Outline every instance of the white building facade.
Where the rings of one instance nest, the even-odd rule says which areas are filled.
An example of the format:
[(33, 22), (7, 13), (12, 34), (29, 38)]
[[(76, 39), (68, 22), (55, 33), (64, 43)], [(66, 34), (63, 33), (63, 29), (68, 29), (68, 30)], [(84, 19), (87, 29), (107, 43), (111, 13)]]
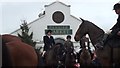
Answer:
[[(72, 39), (70, 39), (74, 42), (75, 42), (74, 40), (74, 36), (79, 26), (82, 22), (81, 20), (77, 18), (70, 14), (70, 5), (67, 5), (61, 2), (57, 1), (56, 1), (48, 5), (43, 6), (45, 7), (45, 11), (41, 14), (38, 16), (40, 17), (35, 20), (29, 23), (28, 25), (30, 28), (30, 32), (33, 32), (33, 40), (35, 41), (42, 42), (43, 40), (43, 36), (44, 36), (46, 31), (50, 29), (51, 30), (53, 31), (53, 35), (54, 39), (61, 38), (61, 39), (65, 39), (67, 35), (71, 35)], [(22, 31), (19, 29), (15, 31), (10, 34), (16, 35)]]
[[(74, 41), (74, 36), (78, 28), (81, 23), (81, 20), (77, 18), (70, 14), (70, 5), (67, 5), (61, 2), (57, 1), (56, 1), (48, 5), (43, 6), (45, 7), (45, 9), (44, 13), (39, 15), (39, 18), (29, 23), (28, 25), (30, 28), (30, 32), (33, 32), (34, 33), (33, 38), (35, 41), (42, 41), (43, 36), (44, 36), (46, 31), (50, 29), (51, 30), (53, 30), (53, 37), (56, 38), (66, 38), (67, 35), (71, 35), (72, 37), (72, 41)], [(17, 33), (20, 33), (20, 29), (17, 30), (11, 33), (12, 34), (17, 35)]]

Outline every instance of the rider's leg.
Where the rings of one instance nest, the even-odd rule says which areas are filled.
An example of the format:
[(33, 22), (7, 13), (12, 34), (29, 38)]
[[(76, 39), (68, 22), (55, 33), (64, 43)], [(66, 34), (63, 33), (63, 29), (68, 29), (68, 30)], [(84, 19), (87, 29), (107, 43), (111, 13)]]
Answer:
[(104, 35), (101, 41), (96, 44), (95, 46), (98, 48), (103, 48), (103, 47), (108, 40), (109, 39), (109, 35), (108, 34), (104, 34)]
[(108, 40), (112, 39), (114, 36), (114, 34), (110, 33), (112, 34), (107, 35), (109, 34), (105, 35), (104, 34), (103, 41), (103, 47), (108, 41)]

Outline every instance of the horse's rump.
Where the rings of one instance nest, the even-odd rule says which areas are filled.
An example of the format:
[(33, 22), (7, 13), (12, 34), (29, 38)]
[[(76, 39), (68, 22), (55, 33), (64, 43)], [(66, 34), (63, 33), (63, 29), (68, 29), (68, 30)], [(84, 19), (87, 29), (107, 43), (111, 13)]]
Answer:
[[(33, 47), (27, 44), (22, 42), (19, 37), (7, 34), (1, 36), (2, 38), (2, 54), (3, 60), (1, 61), (5, 63), (2, 64), (2, 67), (10, 66), (14, 68), (15, 66), (15, 68), (18, 67), (22, 67), (22, 68), (27, 66), (28, 67), (32, 68), (36, 68), (38, 64), (38, 57)], [(7, 60), (8, 62), (9, 63), (6, 62)]]
[(5, 68), (3, 67), (8, 67), (9, 65), (9, 68), (12, 64), (10, 54), (7, 47), (3, 42), (2, 45), (2, 67)]
[(29, 45), (18, 41), (12, 41), (14, 42), (10, 42), (6, 44), (7, 47), (10, 54), (11, 59), (13, 64), (13, 66), (37, 66), (37, 64), (35, 64), (39, 62), (37, 60), (38, 58), (35, 51), (32, 46)]
[(20, 41), (22, 40), (18, 37), (13, 35), (6, 34), (1, 36), (2, 38), (2, 42), (7, 43), (7, 42), (16, 41)]

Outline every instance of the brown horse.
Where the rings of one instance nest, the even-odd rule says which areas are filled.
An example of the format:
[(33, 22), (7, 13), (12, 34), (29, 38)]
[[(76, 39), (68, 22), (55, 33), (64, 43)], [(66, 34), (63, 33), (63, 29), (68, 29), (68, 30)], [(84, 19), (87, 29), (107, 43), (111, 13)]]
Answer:
[[(77, 53), (75, 53), (73, 46), (69, 46), (71, 45), (68, 46), (64, 49), (66, 50), (65, 57), (65, 67), (68, 68), (75, 68), (75, 64), (78, 62), (76, 62), (77, 58)], [(65, 45), (64, 44), (64, 46), (65, 46)]]
[(27, 44), (22, 42), (17, 36), (9, 35), (10, 34), (6, 34), (1, 36), (2, 38), (2, 67), (4, 68), (8, 67), (15, 68), (19, 67), (22, 68), (30, 67), (31, 68), (37, 68), (38, 62), (38, 57), (33, 47)]
[[(79, 53), (79, 57), (78, 55), (79, 59), (78, 57), (79, 61), (81, 67), (85, 67), (85, 68), (93, 65), (91, 65), (92, 63), (92, 54), (89, 48), (89, 41), (87, 37), (85, 36), (83, 36), (80, 41), (80, 46), (81, 44), (82, 48)], [(87, 43), (87, 44), (86, 45), (86, 43)], [(87, 47), (88, 47), (88, 48), (87, 49)]]
[[(103, 30), (91, 22), (86, 20), (81, 19), (82, 21), (82, 22), (77, 31), (74, 38), (77, 42), (78, 41), (85, 35), (88, 34), (90, 38), (91, 42), (94, 46), (103, 39), (103, 37), (105, 33)], [(120, 48), (116, 47), (112, 48), (114, 47), (110, 47), (115, 45), (115, 42), (114, 44), (110, 44), (109, 40), (105, 45), (103, 49), (96, 49), (96, 53), (98, 58), (100, 61), (103, 67), (104, 66), (108, 66), (106, 67), (112, 66), (113, 62), (119, 64), (120, 66), (120, 54), (117, 53), (120, 53)], [(113, 41), (114, 40), (110, 41), (113, 42)]]
[(84, 48), (82, 48), (82, 51), (79, 58), (80, 58), (79, 61), (79, 62), (82, 68), (83, 67), (87, 67), (91, 66), (92, 63), (91, 56), (88, 49)]
[(51, 68), (55, 68), (62, 64), (62, 58), (63, 60), (62, 56), (63, 58), (64, 48), (61, 46), (64, 46), (60, 43), (55, 44), (51, 49), (49, 49), (45, 54), (45, 67)]

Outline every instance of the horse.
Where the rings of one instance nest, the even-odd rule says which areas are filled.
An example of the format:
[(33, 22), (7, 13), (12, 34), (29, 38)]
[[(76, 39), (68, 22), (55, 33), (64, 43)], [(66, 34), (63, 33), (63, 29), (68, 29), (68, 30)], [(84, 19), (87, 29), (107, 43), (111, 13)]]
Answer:
[(38, 57), (33, 47), (27, 44), (22, 42), (20, 38), (16, 36), (8, 34), (5, 34), (0, 36), (2, 39), (2, 68), (10, 67), (11, 68), (18, 68), (16, 67), (24, 68), (28, 67), (33, 68), (37, 68), (38, 64)]
[(82, 51), (79, 58), (79, 62), (81, 67), (87, 67), (91, 66), (92, 63), (91, 54), (90, 54), (88, 49), (85, 48), (87, 47), (83, 48), (82, 47)]
[[(104, 29), (102, 29), (96, 25), (89, 21), (85, 20), (84, 21), (81, 17), (82, 22), (77, 31), (76, 32), (75, 36), (74, 37), (75, 41), (79, 41), (84, 35), (88, 34), (90, 38), (91, 42), (95, 48), (96, 50), (97, 57), (99, 60), (101, 64), (101, 66), (109, 67), (113, 66), (114, 62), (115, 63), (119, 65), (120, 65), (120, 54), (117, 54), (120, 52), (120, 48), (118, 47), (111, 47), (115, 45), (115, 44), (113, 41), (113, 40), (107, 42), (101, 50), (101, 48), (97, 48), (95, 45), (100, 42), (103, 38), (105, 34), (106, 33), (102, 30)], [(110, 43), (113, 42), (114, 44), (112, 44)]]
[(57, 43), (53, 46), (51, 47), (53, 48), (51, 48), (46, 52), (44, 56), (45, 60), (45, 67), (51, 68), (49, 67), (54, 68), (61, 66), (62, 64), (63, 56), (65, 55), (63, 55), (65, 51), (64, 50), (63, 45), (61, 43)]
[[(80, 65), (82, 68), (85, 67), (85, 68), (93, 65), (91, 65), (92, 63), (92, 52), (90, 51), (89, 42), (88, 38), (85, 36), (83, 36), (80, 41), (80, 44), (82, 47), (78, 55), (79, 58), (78, 58)], [(86, 45), (86, 43), (87, 43), (87, 44)], [(87, 49), (87, 47), (88, 47), (88, 48)]]
[(65, 57), (65, 67), (68, 68), (75, 68), (75, 64), (77, 64), (77, 60), (76, 62), (77, 58), (77, 54), (74, 50), (73, 46), (68, 45), (70, 46), (65, 46), (64, 44), (65, 48), (65, 52), (66, 50)]

